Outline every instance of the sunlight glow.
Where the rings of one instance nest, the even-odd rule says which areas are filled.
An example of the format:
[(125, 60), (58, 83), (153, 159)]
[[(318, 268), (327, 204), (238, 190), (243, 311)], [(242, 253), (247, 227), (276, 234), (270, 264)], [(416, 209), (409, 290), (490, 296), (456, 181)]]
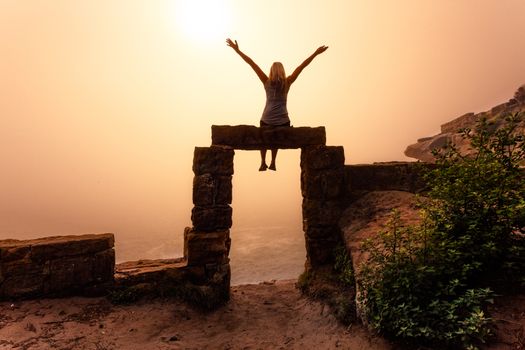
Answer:
[(229, 27), (231, 19), (231, 7), (227, 0), (179, 0), (174, 8), (176, 24), (189, 39), (200, 42), (209, 42), (218, 40), (226, 37)]

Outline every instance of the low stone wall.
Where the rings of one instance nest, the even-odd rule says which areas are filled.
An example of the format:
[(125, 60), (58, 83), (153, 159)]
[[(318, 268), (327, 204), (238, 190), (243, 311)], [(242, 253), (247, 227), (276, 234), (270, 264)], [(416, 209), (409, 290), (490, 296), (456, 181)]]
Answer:
[(359, 193), (371, 191), (389, 191), (393, 190), (417, 193), (423, 191), (426, 187), (422, 177), (422, 171), (432, 165), (426, 163), (414, 162), (391, 162), (387, 163), (381, 163), (354, 165), (345, 165), (346, 187), (346, 197), (351, 200)]
[(115, 257), (114, 246), (114, 235), (109, 234), (49, 237), (31, 240), (0, 240), (0, 299), (8, 299), (50, 296), (81, 295), (96, 295), (104, 293), (113, 286)]
[[(200, 308), (207, 309), (213, 309), (222, 304), (229, 299), (229, 265), (225, 264), (217, 266), (204, 264), (195, 266), (188, 265), (185, 257), (176, 259), (142, 260), (122, 263), (116, 265), (115, 286), (110, 296), (113, 301), (125, 303), (134, 301), (144, 296), (178, 297)], [(203, 249), (204, 254), (207, 249)]]

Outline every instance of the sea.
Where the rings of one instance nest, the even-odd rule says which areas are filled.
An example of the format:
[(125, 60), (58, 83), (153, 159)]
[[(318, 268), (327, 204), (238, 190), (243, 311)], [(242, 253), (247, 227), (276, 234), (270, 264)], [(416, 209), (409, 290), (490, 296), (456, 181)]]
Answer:
[[(252, 284), (273, 280), (296, 279), (304, 270), (306, 255), (304, 235), (301, 227), (281, 225), (281, 226), (249, 227), (232, 227), (230, 234), (232, 241), (230, 253), (231, 279), (231, 285)], [(150, 238), (154, 235), (128, 236), (124, 239), (119, 239), (117, 234), (115, 246), (117, 263), (131, 260), (144, 259), (163, 259), (179, 257), (183, 255), (183, 244), (182, 233), (176, 235), (156, 234), (154, 241)]]

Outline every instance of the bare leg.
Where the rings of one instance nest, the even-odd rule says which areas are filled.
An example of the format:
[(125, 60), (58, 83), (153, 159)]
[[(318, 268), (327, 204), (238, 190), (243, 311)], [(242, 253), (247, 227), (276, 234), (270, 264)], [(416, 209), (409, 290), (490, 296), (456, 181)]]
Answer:
[(259, 169), (259, 171), (266, 171), (268, 167), (266, 164), (265, 160), (267, 151), (268, 150), (264, 149), (260, 151), (261, 155), (261, 165)]
[(272, 157), (270, 166), (269, 167), (270, 170), (276, 170), (276, 166), (275, 161), (276, 163), (276, 158), (278, 150), (279, 149), (272, 149), (271, 152)]

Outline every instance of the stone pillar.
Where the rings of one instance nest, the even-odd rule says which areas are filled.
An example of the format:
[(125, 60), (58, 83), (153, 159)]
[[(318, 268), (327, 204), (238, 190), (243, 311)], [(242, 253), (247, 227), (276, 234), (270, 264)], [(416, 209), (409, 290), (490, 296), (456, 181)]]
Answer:
[(301, 155), (301, 188), (303, 199), (302, 209), (303, 213), (303, 228), (305, 235), (307, 256), (306, 269), (314, 268), (323, 265), (333, 263), (335, 247), (341, 242), (341, 234), (338, 223), (343, 210), (343, 200), (345, 192), (344, 150), (342, 146), (327, 146), (321, 145), (302, 148)]
[(234, 150), (230, 147), (212, 146), (210, 147), (196, 147), (194, 152), (193, 169), (195, 175), (193, 182), (193, 200), (194, 206), (191, 216), (193, 227), (184, 229), (184, 255), (189, 269), (194, 270), (192, 283), (209, 287), (224, 298), (229, 298), (230, 270), (228, 254), (230, 246), (230, 228), (232, 224), (232, 209), (230, 205), (232, 200), (232, 183)]

